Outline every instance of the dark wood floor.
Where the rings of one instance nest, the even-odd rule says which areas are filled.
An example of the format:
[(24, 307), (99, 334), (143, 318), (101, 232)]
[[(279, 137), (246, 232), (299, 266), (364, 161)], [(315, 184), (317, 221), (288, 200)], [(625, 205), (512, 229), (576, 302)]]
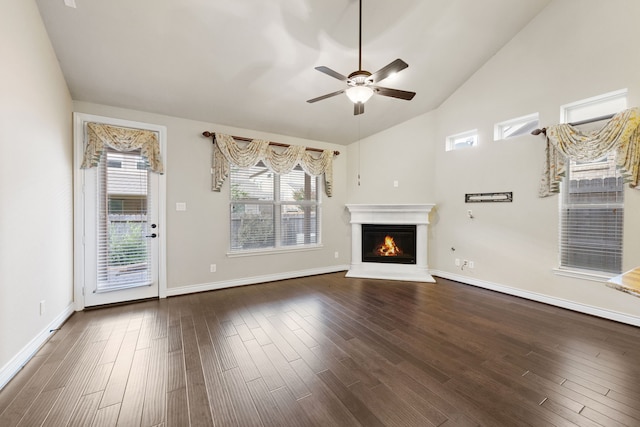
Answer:
[(0, 426), (140, 426), (383, 426), (518, 426), (523, 425), (640, 426), (640, 329), (440, 279), (436, 285), (343, 278), (343, 272), (75, 313), (0, 394)]

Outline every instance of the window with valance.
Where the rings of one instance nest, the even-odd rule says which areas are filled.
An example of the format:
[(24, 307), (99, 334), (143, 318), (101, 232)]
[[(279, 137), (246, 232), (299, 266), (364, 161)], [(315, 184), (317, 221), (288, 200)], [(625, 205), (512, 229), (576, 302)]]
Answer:
[[(300, 248), (318, 246), (321, 242), (320, 230), (321, 204), (320, 190), (324, 187), (325, 193), (330, 197), (332, 193), (333, 179), (332, 169), (333, 151), (326, 150), (314, 155), (303, 146), (273, 147), (265, 140), (253, 140), (239, 145), (232, 136), (216, 133), (213, 157), (213, 191), (219, 191), (226, 179), (230, 179), (230, 253), (237, 252)], [(324, 177), (324, 186), (320, 181), (320, 176)]]
[(640, 176), (640, 109), (632, 108), (617, 113), (608, 122), (591, 130), (568, 124), (560, 124), (546, 128), (547, 142), (544, 173), (541, 181), (540, 196), (545, 197), (562, 192), (560, 226), (560, 267), (581, 269), (612, 274), (620, 273), (622, 268), (624, 201), (623, 184), (628, 183), (631, 188), (637, 187)]

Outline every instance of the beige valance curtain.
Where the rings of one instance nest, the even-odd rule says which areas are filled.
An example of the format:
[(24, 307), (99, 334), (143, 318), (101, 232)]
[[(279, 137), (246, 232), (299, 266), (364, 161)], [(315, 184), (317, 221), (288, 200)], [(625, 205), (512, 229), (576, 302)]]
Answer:
[(232, 137), (221, 133), (216, 133), (213, 155), (213, 176), (212, 191), (220, 191), (222, 185), (229, 174), (230, 165), (232, 164), (240, 168), (249, 168), (261, 161), (272, 171), (279, 174), (286, 174), (292, 171), (296, 165), (300, 165), (305, 172), (313, 176), (324, 175), (326, 195), (332, 197), (333, 175), (332, 165), (333, 161), (333, 151), (324, 149), (316, 158), (308, 152), (304, 146), (291, 145), (280, 151), (276, 151), (270, 146), (268, 141), (254, 139), (241, 148)]
[(146, 159), (150, 170), (160, 174), (164, 173), (163, 165), (160, 152), (160, 147), (157, 133), (153, 131), (121, 127), (98, 123), (87, 123), (87, 141), (85, 149), (83, 161), (81, 167), (86, 168), (97, 167), (100, 161), (105, 145), (118, 151), (129, 152), (140, 148), (142, 157)]
[(617, 114), (605, 125), (601, 129), (589, 132), (583, 132), (575, 127), (568, 124), (559, 124), (546, 129), (547, 141), (544, 170), (539, 191), (539, 197), (547, 197), (559, 192), (561, 179), (566, 175), (566, 164), (570, 158), (581, 161), (595, 161), (612, 151), (616, 151), (617, 165), (626, 181), (632, 188), (637, 186), (640, 178), (640, 108), (632, 108)]

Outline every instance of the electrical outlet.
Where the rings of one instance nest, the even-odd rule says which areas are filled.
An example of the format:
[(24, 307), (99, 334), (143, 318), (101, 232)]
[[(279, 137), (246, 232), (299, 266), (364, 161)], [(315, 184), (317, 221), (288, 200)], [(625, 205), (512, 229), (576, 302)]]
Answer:
[(211, 264), (210, 267), (210, 271), (211, 273), (215, 273), (217, 271), (217, 267), (216, 264)]
[(475, 265), (474, 266), (474, 261), (469, 261), (468, 266), (471, 269), (473, 269)]
[(455, 266), (458, 266), (459, 268), (460, 264), (460, 260), (461, 259), (457, 258), (455, 260)]
[(46, 312), (45, 300), (41, 300), (40, 303), (40, 314), (41, 316), (45, 314)]
[(334, 258), (337, 258), (335, 259), (339, 258), (339, 253), (340, 252), (336, 251), (334, 253)]

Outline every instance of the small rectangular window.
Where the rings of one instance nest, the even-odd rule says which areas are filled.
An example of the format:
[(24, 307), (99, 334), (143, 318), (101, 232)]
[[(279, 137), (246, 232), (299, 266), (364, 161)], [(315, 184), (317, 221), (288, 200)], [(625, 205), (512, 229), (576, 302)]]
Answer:
[(477, 146), (478, 142), (478, 134), (477, 129), (468, 131), (446, 137), (446, 151), (449, 151), (462, 149)]
[(533, 130), (539, 127), (539, 114), (535, 113), (524, 116), (508, 120), (498, 123), (494, 126), (494, 141), (503, 140), (522, 135), (529, 134)]

